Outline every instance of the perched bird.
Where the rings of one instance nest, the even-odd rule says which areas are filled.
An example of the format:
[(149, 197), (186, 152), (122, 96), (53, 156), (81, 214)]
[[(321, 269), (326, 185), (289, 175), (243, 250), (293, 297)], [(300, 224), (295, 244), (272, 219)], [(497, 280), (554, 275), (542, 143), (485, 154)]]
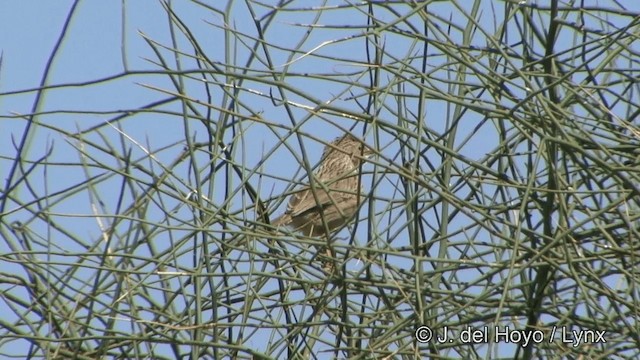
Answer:
[(335, 140), (325, 147), (318, 170), (314, 174), (310, 185), (306, 185), (290, 197), (289, 203), (285, 213), (271, 223), (275, 226), (286, 226), (307, 236), (324, 237), (344, 227), (355, 215), (363, 199), (360, 186), (361, 166), (362, 159), (373, 154), (373, 150), (349, 133)]

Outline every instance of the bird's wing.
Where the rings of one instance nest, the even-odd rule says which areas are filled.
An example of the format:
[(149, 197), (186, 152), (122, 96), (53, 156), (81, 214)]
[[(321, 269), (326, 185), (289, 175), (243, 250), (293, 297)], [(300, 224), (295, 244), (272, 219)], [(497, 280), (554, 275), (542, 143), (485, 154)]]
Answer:
[[(320, 187), (316, 187), (315, 189), (307, 188), (293, 195), (290, 200), (287, 211), (291, 216), (293, 218), (303, 216), (311, 212), (318, 212), (320, 207), (327, 206), (331, 204), (332, 199), (326, 191)], [(315, 198), (313, 192), (315, 190)]]
[(331, 206), (340, 206), (340, 204), (348, 199), (353, 198), (353, 192), (349, 192), (331, 187), (328, 192), (319, 185), (313, 189), (307, 187), (302, 191), (292, 196), (289, 203), (287, 211), (290, 215), (293, 218), (305, 216), (311, 213), (320, 213), (321, 209), (323, 210)]

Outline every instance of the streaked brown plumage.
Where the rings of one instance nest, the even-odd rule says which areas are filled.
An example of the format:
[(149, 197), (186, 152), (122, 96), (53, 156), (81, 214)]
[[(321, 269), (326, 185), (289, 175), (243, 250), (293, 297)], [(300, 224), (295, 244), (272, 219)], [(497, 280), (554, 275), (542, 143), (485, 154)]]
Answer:
[(313, 187), (306, 185), (298, 192), (291, 196), (287, 209), (284, 214), (271, 223), (275, 226), (286, 226), (307, 236), (324, 236), (340, 229), (348, 223), (355, 215), (358, 210), (359, 204), (363, 201), (360, 186), (360, 165), (363, 158), (372, 154), (372, 150), (359, 140), (348, 133), (338, 138), (325, 147), (319, 167), (313, 177)]

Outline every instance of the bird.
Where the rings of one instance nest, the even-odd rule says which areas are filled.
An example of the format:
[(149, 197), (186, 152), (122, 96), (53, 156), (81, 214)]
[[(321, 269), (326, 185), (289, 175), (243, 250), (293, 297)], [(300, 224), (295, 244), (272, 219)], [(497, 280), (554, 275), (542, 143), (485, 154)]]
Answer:
[(361, 186), (361, 164), (363, 160), (373, 154), (373, 150), (362, 141), (349, 133), (345, 134), (326, 145), (317, 170), (312, 177), (311, 183), (304, 186), (290, 196), (289, 202), (284, 214), (272, 221), (273, 226), (283, 226), (307, 236), (328, 238), (332, 234), (347, 225), (355, 216), (363, 199)]

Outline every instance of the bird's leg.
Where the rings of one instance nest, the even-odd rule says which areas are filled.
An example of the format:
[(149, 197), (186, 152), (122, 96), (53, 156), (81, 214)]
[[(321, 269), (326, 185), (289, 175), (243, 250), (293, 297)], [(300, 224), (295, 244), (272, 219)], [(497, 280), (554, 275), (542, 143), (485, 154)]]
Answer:
[(323, 236), (323, 239), (325, 239), (326, 244), (322, 246), (318, 249), (321, 257), (323, 268), (327, 273), (332, 273), (335, 271), (337, 258), (335, 252), (332, 247), (330, 241), (331, 240), (329, 236)]

